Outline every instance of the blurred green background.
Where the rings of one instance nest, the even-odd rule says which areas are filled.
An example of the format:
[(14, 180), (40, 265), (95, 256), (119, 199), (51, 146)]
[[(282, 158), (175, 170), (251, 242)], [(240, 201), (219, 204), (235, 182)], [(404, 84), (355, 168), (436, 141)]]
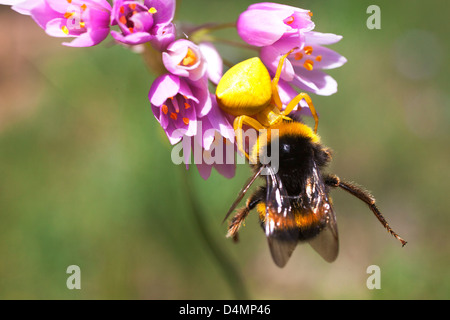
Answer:
[[(265, 238), (254, 214), (249, 217), (237, 244), (225, 238), (226, 226), (220, 223), (250, 173), (248, 166), (238, 165), (236, 177), (228, 180), (214, 172), (206, 182), (193, 166), (186, 174), (191, 187), (185, 184), (185, 168), (171, 163), (171, 148), (151, 111), (147, 96), (154, 75), (149, 73), (139, 55), (113, 43), (112, 37), (97, 47), (81, 49), (62, 47), (59, 39), (49, 37), (28, 17), (15, 13), (5, 6), (0, 9), (1, 42), (0, 63), (0, 299), (7, 299), (337, 299), (450, 299), (450, 250), (449, 221), (450, 151), (449, 43), (448, 1), (382, 1), (304, 1), (283, 1), (283, 3), (313, 10), (317, 31), (341, 34), (344, 40), (330, 47), (348, 58), (348, 64), (329, 72), (339, 83), (339, 92), (330, 97), (312, 96), (320, 116), (319, 132), (323, 142), (334, 150), (334, 159), (329, 171), (367, 187), (376, 197), (380, 208), (390, 224), (409, 243), (404, 247), (386, 232), (368, 208), (359, 200), (337, 190), (332, 193), (339, 226), (341, 248), (338, 260), (331, 264), (325, 262), (307, 245), (299, 245), (285, 269), (279, 269), (272, 262)], [(254, 1), (227, 1), (186, 0), (179, 3), (177, 20), (195, 23), (232, 22)], [(381, 7), (381, 30), (368, 30), (366, 7), (375, 3)], [(81, 290), (68, 290), (66, 269), (70, 264), (81, 267)], [(381, 290), (370, 290), (366, 287), (367, 269), (372, 264), (381, 268)], [(253, 52), (218, 45), (224, 58), (235, 63), (246, 58)], [(221, 33), (224, 38), (239, 40), (234, 29)], [(199, 215), (204, 226), (199, 228)], [(198, 210), (192, 211), (193, 201)]]

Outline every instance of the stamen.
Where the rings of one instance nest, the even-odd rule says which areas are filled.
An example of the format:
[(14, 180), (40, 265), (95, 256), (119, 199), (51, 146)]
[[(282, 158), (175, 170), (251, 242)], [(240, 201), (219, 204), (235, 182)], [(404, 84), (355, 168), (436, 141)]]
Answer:
[(79, 26), (80, 24), (80, 28), (85, 28), (85, 22), (80, 22)]
[(121, 14), (124, 14), (125, 10), (123, 6), (121, 6), (119, 10)]
[(154, 7), (152, 7), (147, 11), (151, 14), (153, 14), (157, 13), (157, 11)]
[(303, 54), (301, 52), (297, 52), (294, 57), (295, 60), (301, 60), (303, 58)]
[(71, 0), (67, 0), (67, 1), (70, 5), (72, 1)]
[(136, 3), (132, 3), (128, 5), (131, 10), (135, 10), (137, 5)]
[(170, 115), (170, 118), (174, 119), (172, 120), (177, 120), (177, 114), (172, 112)]
[(171, 100), (174, 108), (175, 108), (176, 113), (179, 113), (180, 111), (179, 105), (178, 104), (178, 100), (176, 99), (173, 98), (175, 97), (170, 97)]
[(304, 46), (304, 51), (307, 55), (311, 55), (313, 51), (313, 48), (310, 46), (306, 46), (305, 48)]
[(313, 70), (313, 67), (314, 61), (309, 59), (305, 61), (303, 66), (309, 71)]
[(167, 115), (168, 111), (168, 109), (167, 105), (164, 105), (164, 103), (161, 107), (161, 108), (163, 112), (163, 113)]
[(126, 25), (127, 21), (126, 17), (125, 16), (121, 16), (119, 19), (119, 22), (125, 25)]
[(187, 53), (185, 57), (180, 64), (184, 66), (190, 66), (194, 65), (197, 61), (197, 58), (193, 50), (189, 48), (188, 49)]
[(186, 102), (184, 103), (185, 109), (189, 109), (191, 106)]
[(128, 28), (131, 33), (135, 32), (133, 31), (135, 30), (131, 27), (129, 28)]
[(293, 23), (295, 19), (294, 16), (289, 16), (291, 17), (286, 18), (285, 23), (289, 25)]
[(86, 4), (84, 4), (79, 7), (83, 10), (81, 11), (85, 11), (87, 7)]
[(320, 55), (319, 55), (314, 59), (319, 62), (322, 60), (322, 56)]
[(310, 16), (311, 18), (313, 16), (313, 12), (311, 11), (308, 12), (308, 13)]
[(64, 34), (65, 33), (67, 36), (69, 34), (69, 30), (68, 30), (67, 26), (64, 26), (61, 28)]
[(74, 15), (74, 12), (68, 12), (64, 13), (64, 18), (68, 19)]
[(188, 118), (184, 118), (182, 119), (185, 124), (188, 125), (190, 121)]

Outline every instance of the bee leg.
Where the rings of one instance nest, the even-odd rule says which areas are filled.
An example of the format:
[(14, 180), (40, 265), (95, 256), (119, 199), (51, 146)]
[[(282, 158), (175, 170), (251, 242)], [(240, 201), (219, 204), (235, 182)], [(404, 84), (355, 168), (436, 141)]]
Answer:
[(403, 239), (397, 234), (393, 231), (379, 210), (375, 203), (375, 198), (367, 191), (356, 185), (352, 183), (341, 181), (337, 176), (333, 175), (324, 176), (325, 184), (331, 187), (339, 187), (344, 190), (366, 203), (381, 223), (387, 230), (387, 231), (401, 242), (403, 247), (407, 242)]
[(282, 113), (283, 116), (287, 116), (299, 103), (302, 99), (305, 99), (311, 112), (314, 119), (315, 120), (314, 133), (317, 133), (318, 125), (318, 116), (311, 99), (309, 95), (305, 93), (301, 93), (291, 100)]
[(243, 133), (243, 125), (247, 125), (257, 130), (262, 130), (266, 128), (262, 125), (255, 119), (245, 115), (243, 115), (235, 118), (233, 125), (234, 125), (234, 129), (236, 134), (236, 140), (237, 146), (240, 152), (242, 152), (246, 157), (246, 158), (250, 160), (249, 156), (247, 152), (246, 153), (244, 148)]
[(238, 231), (245, 219), (247, 217), (251, 210), (255, 208), (257, 204), (261, 201), (261, 199), (255, 195), (253, 195), (247, 200), (246, 205), (246, 206), (238, 210), (237, 214), (232, 218), (230, 223), (226, 237), (232, 237), (235, 243), (238, 241)]

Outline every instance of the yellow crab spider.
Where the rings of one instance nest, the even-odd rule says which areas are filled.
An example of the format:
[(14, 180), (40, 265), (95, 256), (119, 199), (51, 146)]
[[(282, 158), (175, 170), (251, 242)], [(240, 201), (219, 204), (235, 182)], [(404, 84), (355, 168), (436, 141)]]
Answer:
[(281, 57), (276, 72), (275, 77), (271, 79), (269, 72), (262, 62), (258, 57), (251, 58), (235, 65), (224, 74), (216, 88), (216, 99), (220, 108), (226, 112), (236, 117), (233, 124), (236, 135), (236, 141), (238, 149), (249, 159), (249, 155), (245, 152), (243, 144), (243, 125), (247, 125), (257, 130), (267, 129), (278, 124), (283, 120), (292, 120), (287, 116), (298, 104), (303, 98), (307, 102), (315, 121), (314, 133), (317, 133), (318, 121), (318, 117), (311, 99), (307, 93), (300, 93), (293, 99), (288, 104), (284, 110), (278, 91), (278, 84), (284, 62), (287, 56), (295, 50), (293, 49)]

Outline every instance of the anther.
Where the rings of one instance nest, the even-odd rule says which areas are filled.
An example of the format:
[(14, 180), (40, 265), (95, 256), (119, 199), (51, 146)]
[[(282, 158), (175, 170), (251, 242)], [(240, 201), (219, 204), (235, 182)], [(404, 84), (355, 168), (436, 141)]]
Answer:
[(304, 51), (307, 55), (311, 55), (313, 51), (313, 48), (310, 46), (306, 46), (305, 48), (304, 46)]
[(300, 52), (296, 52), (298, 53), (295, 53), (294, 59), (297, 60), (301, 60), (303, 58), (303, 54)]
[(152, 7), (147, 11), (151, 14), (153, 14), (157, 13), (157, 11), (154, 7)]
[(164, 105), (164, 103), (161, 107), (162, 110), (164, 114), (167, 114), (168, 113), (168, 109), (167, 105)]
[(170, 118), (174, 119), (172, 120), (177, 120), (177, 114), (173, 112), (170, 114)]
[(293, 23), (295, 19), (294, 20), (294, 16), (292, 16), (288, 17), (285, 21), (285, 23), (289, 25)]
[(61, 28), (64, 34), (65, 33), (67, 36), (69, 34), (69, 30), (68, 30), (67, 26), (64, 26)]
[(197, 60), (197, 58), (195, 54), (192, 50), (193, 49), (188, 48), (186, 56), (185, 56), (180, 64), (184, 66), (191, 66), (195, 64)]
[(182, 119), (185, 124), (188, 125), (190, 121), (189, 119), (184, 117), (183, 119)]
[(322, 56), (320, 55), (319, 55), (314, 59), (319, 62), (322, 60)]
[(303, 66), (309, 71), (313, 70), (313, 65), (314, 61), (309, 59), (305, 61)]

